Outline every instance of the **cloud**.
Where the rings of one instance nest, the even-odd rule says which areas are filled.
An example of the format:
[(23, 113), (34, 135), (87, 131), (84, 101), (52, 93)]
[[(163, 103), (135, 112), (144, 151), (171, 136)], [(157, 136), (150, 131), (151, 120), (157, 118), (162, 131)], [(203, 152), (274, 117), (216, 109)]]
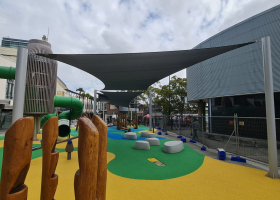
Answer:
[[(51, 43), (53, 52), (58, 53), (78, 54), (85, 53), (89, 54), (94, 53), (121, 53), (144, 52), (177, 50), (190, 49), (206, 39), (231, 26), (239, 22), (279, 4), (278, 0), (203, 0), (180, 0), (176, 1), (164, 0), (144, 0), (140, 1), (132, 0), (104, 0), (100, 1), (80, 0), (50, 0), (46, 1), (40, 0), (35, 1), (31, 0), (25, 0), (24, 3), (20, 0), (1, 0), (0, 5), (0, 36), (4, 37), (9, 36), (13, 38), (24, 39), (41, 39), (42, 36), (47, 34), (48, 27), (50, 28), (49, 41)], [(104, 88), (104, 84), (96, 78), (78, 69), (62, 63), (58, 63), (58, 75), (67, 85), (69, 89), (74, 90), (80, 87), (91, 93), (95, 89), (100, 89)], [(186, 77), (186, 69), (174, 74), (181, 77)], [(160, 80), (162, 84), (168, 84), (168, 78)]]

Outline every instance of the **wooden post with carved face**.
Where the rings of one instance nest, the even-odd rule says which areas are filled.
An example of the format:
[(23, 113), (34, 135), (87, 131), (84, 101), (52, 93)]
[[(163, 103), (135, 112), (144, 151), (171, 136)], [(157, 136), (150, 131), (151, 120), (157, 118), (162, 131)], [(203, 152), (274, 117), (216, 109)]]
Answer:
[(43, 151), (42, 166), (42, 174), (41, 195), (41, 200), (53, 200), (56, 190), (58, 183), (58, 177), (55, 173), (55, 172), (59, 157), (59, 152), (55, 151), (56, 143), (58, 136), (58, 117), (51, 117), (44, 125), (42, 128), (42, 147)]
[(107, 172), (107, 129), (108, 129), (106, 125), (103, 121), (98, 115), (94, 115), (92, 119), (93, 124), (95, 125), (99, 133), (99, 144), (98, 163), (97, 182), (96, 200), (105, 200), (106, 198), (106, 192)]
[(76, 172), (74, 181), (75, 199), (78, 200), (96, 200), (97, 179), (98, 165), (99, 143), (99, 134), (97, 129), (93, 123), (87, 118), (80, 118), (78, 124), (79, 122), (78, 152), (79, 170)]
[(8, 130), (5, 135), (2, 168), (0, 190), (0, 200), (27, 200), (28, 188), (24, 183), (29, 169), (31, 160), (33, 139), (34, 119), (33, 117), (19, 118)]

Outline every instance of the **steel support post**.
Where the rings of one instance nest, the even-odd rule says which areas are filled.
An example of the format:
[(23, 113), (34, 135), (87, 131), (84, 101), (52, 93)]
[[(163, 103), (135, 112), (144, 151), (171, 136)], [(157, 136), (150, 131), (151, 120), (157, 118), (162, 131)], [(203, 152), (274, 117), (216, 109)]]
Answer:
[(152, 131), (152, 92), (150, 89), (149, 94), (149, 102), (150, 100), (149, 109), (149, 116), (150, 114), (149, 123), (149, 130)]
[(96, 94), (97, 92), (98, 91), (94, 90), (94, 115), (98, 114), (96, 112), (97, 99)]
[(204, 117), (202, 113), (202, 133), (203, 145), (204, 147)]
[(13, 106), (12, 123), (13, 123), (18, 120), (18, 119), (23, 117), (24, 106), (25, 94), (26, 79), (27, 63), (28, 53), (28, 49), (22, 47), (18, 47), (17, 54), (16, 69), (15, 82), (14, 97)]
[(272, 178), (279, 178), (278, 173), (277, 152), (276, 136), (275, 115), (274, 100), (273, 79), (272, 69), (271, 52), (270, 37), (268, 36), (262, 38), (262, 44), (263, 64), (264, 74), (265, 96), (266, 111), (267, 131), (268, 148), (269, 164), (269, 171), (267, 175), (268, 176)]
[(105, 123), (105, 115), (104, 111), (105, 109), (104, 102), (102, 102), (102, 106), (103, 114), (103, 120)]
[(212, 133), (212, 100), (210, 97), (208, 100), (208, 121), (210, 129), (210, 133)]

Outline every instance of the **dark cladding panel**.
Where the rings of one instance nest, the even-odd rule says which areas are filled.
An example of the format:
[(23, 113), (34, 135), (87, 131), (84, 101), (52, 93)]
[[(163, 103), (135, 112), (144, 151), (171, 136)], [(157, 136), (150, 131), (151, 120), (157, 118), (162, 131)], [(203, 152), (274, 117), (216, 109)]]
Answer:
[(102, 102), (109, 102), (109, 99), (106, 95), (98, 93), (100, 94), (98, 94), (99, 98), (99, 101)]
[[(280, 19), (280, 5), (275, 7), (237, 24), (221, 32), (201, 43), (197, 47), (203, 46), (204, 43), (215, 45), (217, 41), (226, 41), (221, 45), (230, 45), (242, 43), (248, 41), (259, 41), (259, 42), (222, 54), (196, 65), (187, 68), (187, 83), (188, 99), (189, 101), (201, 99), (219, 97), (224, 96), (241, 95), (264, 92), (264, 83), (262, 49), (262, 44), (259, 40), (265, 36), (271, 36), (271, 43), (272, 63), (274, 79), (274, 91), (280, 91), (280, 79), (278, 78), (280, 73)], [(203, 73), (204, 78), (199, 77)]]

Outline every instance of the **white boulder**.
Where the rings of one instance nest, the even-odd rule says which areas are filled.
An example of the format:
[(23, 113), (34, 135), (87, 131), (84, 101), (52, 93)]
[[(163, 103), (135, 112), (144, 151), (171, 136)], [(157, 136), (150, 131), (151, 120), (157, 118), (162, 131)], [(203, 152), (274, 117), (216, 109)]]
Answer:
[(151, 147), (152, 146), (159, 146), (160, 144), (160, 142), (158, 138), (146, 138), (145, 141), (148, 141)]
[(125, 132), (124, 138), (127, 139), (137, 139), (137, 136), (135, 132), (127, 132), (126, 134)]
[(135, 149), (140, 150), (150, 150), (150, 146), (149, 142), (145, 141), (143, 141), (139, 140), (135, 142)]
[(172, 154), (180, 152), (184, 150), (184, 145), (182, 141), (169, 141), (164, 143), (163, 151), (166, 153)]

